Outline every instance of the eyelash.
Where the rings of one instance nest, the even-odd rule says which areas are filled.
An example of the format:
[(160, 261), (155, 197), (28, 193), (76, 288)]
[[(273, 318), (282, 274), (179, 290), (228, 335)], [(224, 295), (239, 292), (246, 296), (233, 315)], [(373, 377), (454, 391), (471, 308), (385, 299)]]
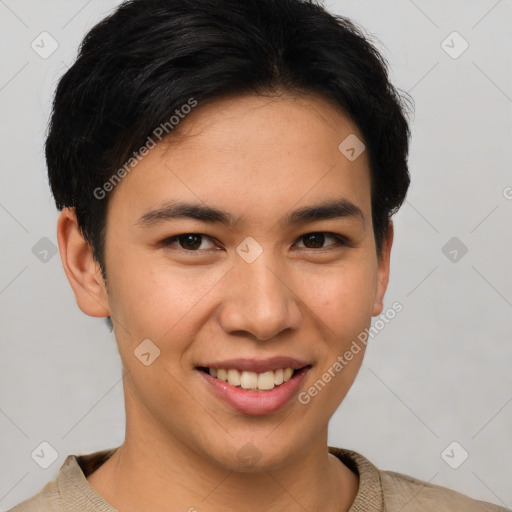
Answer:
[[(329, 236), (335, 239), (336, 243), (324, 247), (316, 248), (300, 248), (312, 251), (320, 251), (331, 250), (337, 247), (343, 247), (350, 246), (350, 241), (341, 235), (329, 232), (312, 232), (302, 235), (297, 239), (300, 240), (309, 235), (320, 234)], [(183, 237), (190, 235), (194, 235), (213, 240), (213, 238), (201, 233), (196, 233), (192, 232), (173, 236), (165, 239), (159, 245), (166, 247), (172, 246), (174, 242), (178, 241)], [(207, 249), (197, 250), (190, 250), (179, 247), (176, 249), (188, 253), (202, 253), (208, 250)]]

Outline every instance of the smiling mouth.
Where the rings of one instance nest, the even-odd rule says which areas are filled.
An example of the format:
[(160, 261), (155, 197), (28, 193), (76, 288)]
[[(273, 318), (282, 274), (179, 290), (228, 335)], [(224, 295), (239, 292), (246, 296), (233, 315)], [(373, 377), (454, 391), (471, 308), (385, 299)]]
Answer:
[(203, 367), (198, 367), (198, 369), (214, 378), (227, 383), (240, 389), (255, 391), (269, 391), (280, 386), (292, 378), (300, 371), (308, 369), (312, 365), (308, 365), (299, 369), (287, 368), (277, 369), (273, 371), (268, 371), (260, 373), (249, 371), (243, 371), (236, 369), (222, 369)]

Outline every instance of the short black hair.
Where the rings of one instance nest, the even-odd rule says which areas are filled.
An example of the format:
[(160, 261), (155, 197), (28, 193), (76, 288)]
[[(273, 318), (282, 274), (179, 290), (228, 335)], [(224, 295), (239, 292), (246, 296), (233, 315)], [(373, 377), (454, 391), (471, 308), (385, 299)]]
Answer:
[(206, 100), (247, 94), (270, 95), (284, 91), (295, 95), (315, 93), (329, 100), (351, 118), (362, 133), (370, 161), (371, 177), (372, 216), (377, 252), (379, 257), (391, 217), (403, 203), (410, 181), (407, 163), (409, 128), (406, 118), (408, 98), (389, 82), (386, 61), (363, 31), (347, 18), (331, 14), (313, 0), (131, 0), (125, 2), (88, 32), (81, 44), (76, 61), (61, 78), (56, 90), (45, 149), (50, 184), (57, 208), (72, 207), (83, 235), (104, 273), (104, 245), (109, 183), (130, 171), (127, 165), (159, 126), (167, 126), (166, 132), (171, 133), (171, 118), (192, 101), (199, 105)]

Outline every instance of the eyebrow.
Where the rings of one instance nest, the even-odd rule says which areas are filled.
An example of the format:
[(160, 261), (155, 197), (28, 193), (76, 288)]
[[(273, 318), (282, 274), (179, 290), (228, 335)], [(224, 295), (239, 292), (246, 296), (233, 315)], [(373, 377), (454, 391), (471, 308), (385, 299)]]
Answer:
[[(208, 223), (222, 223), (228, 226), (232, 227), (240, 223), (240, 218), (228, 212), (203, 204), (178, 201), (166, 203), (160, 208), (151, 210), (145, 213), (136, 221), (136, 225), (143, 227), (153, 227), (167, 221), (179, 218), (189, 218)], [(290, 226), (304, 224), (315, 221), (339, 218), (360, 218), (364, 228), (365, 218), (361, 209), (349, 200), (342, 198), (341, 199), (329, 200), (313, 205), (300, 208), (288, 213), (280, 223), (284, 226)]]

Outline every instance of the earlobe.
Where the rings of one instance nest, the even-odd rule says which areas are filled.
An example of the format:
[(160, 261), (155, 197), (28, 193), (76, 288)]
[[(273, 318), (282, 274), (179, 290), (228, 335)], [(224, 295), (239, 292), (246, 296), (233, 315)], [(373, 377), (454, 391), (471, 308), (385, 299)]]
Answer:
[(376, 292), (372, 316), (377, 316), (381, 314), (383, 310), (383, 303), (385, 294), (389, 280), (390, 262), (390, 255), (394, 234), (394, 230), (392, 222), (389, 220), (387, 237), (383, 240), (381, 257), (379, 258), (378, 263), (377, 283)]
[(106, 289), (99, 264), (94, 260), (91, 247), (84, 239), (77, 222), (73, 208), (65, 208), (60, 214), (57, 225), (57, 236), (61, 261), (68, 280), (74, 292), (77, 303), (82, 312), (92, 317), (107, 317), (109, 312)]

